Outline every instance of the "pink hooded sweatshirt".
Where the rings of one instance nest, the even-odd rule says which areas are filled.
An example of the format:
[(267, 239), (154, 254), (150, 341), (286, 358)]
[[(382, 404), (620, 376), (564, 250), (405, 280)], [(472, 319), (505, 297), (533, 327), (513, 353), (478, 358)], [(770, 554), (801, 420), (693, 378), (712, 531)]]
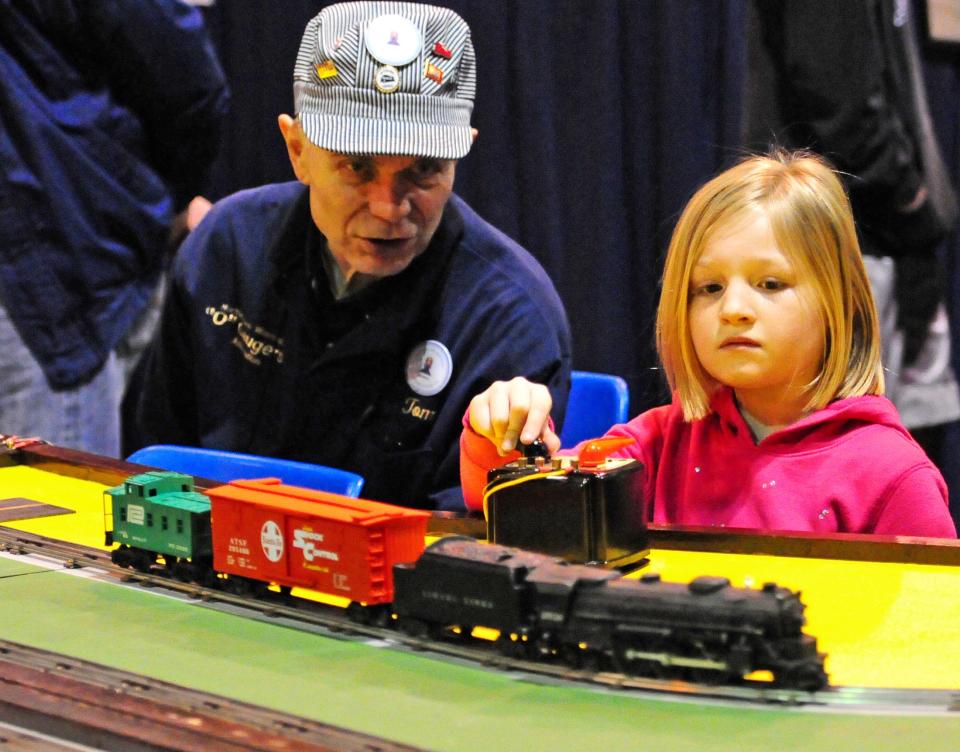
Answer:
[[(732, 389), (721, 389), (711, 402), (712, 412), (702, 420), (685, 423), (678, 401), (647, 411), (627, 423), (614, 426), (606, 436), (627, 436), (636, 441), (612, 456), (635, 458), (646, 467), (645, 491), (652, 504), (654, 523), (747, 528), (780, 531), (837, 532), (956, 538), (956, 530), (949, 512), (944, 478), (904, 428), (892, 403), (884, 397), (868, 396), (840, 399), (756, 443), (734, 401)], [(468, 508), (480, 509), (487, 471), (519, 456), (500, 457), (492, 443), (472, 431), (465, 416), (461, 445), (461, 478)]]

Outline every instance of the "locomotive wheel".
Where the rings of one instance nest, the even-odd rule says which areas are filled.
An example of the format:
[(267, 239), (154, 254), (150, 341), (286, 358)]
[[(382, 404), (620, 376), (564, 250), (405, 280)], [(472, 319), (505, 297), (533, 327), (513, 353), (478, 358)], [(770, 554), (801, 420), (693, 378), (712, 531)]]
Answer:
[(210, 589), (220, 589), (222, 586), (222, 581), (218, 578), (216, 574), (210, 567), (195, 571), (195, 581), (203, 587)]
[(561, 647), (560, 652), (561, 659), (564, 664), (576, 669), (580, 669), (590, 673), (596, 673), (604, 669), (608, 661), (603, 653), (597, 650), (589, 649), (581, 649), (578, 645), (566, 644)]
[(226, 581), (225, 591), (240, 596), (245, 596), (249, 594), (251, 589), (248, 580), (238, 576), (231, 576)]
[(502, 655), (507, 657), (526, 660), (531, 658), (535, 653), (532, 641), (526, 641), (519, 639), (514, 640), (509, 633), (501, 633), (496, 642), (497, 647)]
[(226, 581), (225, 589), (231, 593), (243, 597), (260, 597), (267, 591), (267, 585), (261, 582), (240, 576), (231, 576)]
[(353, 601), (347, 606), (346, 613), (349, 620), (355, 623), (364, 625), (369, 624), (371, 620), (369, 610), (358, 602)]
[(392, 613), (389, 607), (383, 604), (366, 606), (354, 601), (349, 604), (346, 610), (346, 613), (349, 620), (356, 624), (369, 625), (382, 628), (386, 626), (390, 621)]
[(120, 547), (111, 552), (111, 560), (119, 566), (128, 568), (132, 566), (133, 560), (131, 549), (125, 544), (121, 544)]
[(428, 626), (426, 622), (422, 620), (410, 617), (404, 617), (399, 620), (399, 625), (402, 632), (407, 635), (414, 638), (421, 639), (427, 636), (428, 630)]
[(586, 671), (590, 673), (596, 673), (602, 670), (607, 662), (604, 654), (598, 650), (587, 650), (582, 652), (580, 663), (581, 667)]
[(714, 686), (722, 683), (727, 680), (735, 681), (741, 677), (723, 671), (707, 669), (687, 668), (685, 672), (687, 680), (696, 683), (709, 686)]
[(721, 649), (708, 644), (703, 640), (690, 636), (685, 642), (683, 657), (689, 657), (691, 662), (702, 661), (718, 665), (717, 668), (693, 665), (684, 667), (682, 673), (683, 677), (692, 682), (707, 685), (717, 685), (727, 681), (737, 681), (743, 676), (730, 668)]
[(560, 656), (563, 663), (568, 666), (575, 669), (581, 668), (582, 651), (577, 645), (564, 644), (560, 651)]
[(647, 677), (657, 679), (669, 678), (676, 673), (668, 667), (658, 661), (650, 660), (639, 660), (630, 662), (628, 670), (624, 672), (633, 675)]
[(155, 555), (149, 552), (139, 549), (130, 549), (131, 555), (131, 565), (138, 571), (145, 573), (150, 573), (152, 565), (155, 561)]
[(374, 626), (381, 628), (387, 627), (391, 621), (392, 613), (391, 609), (385, 605), (379, 605), (371, 608), (370, 619), (370, 623)]
[[(670, 677), (672, 673), (670, 668), (666, 666), (659, 661), (647, 658), (636, 658), (630, 656), (631, 645), (618, 645), (615, 649), (613, 659), (615, 667), (619, 672), (628, 675), (658, 679)], [(643, 649), (647, 652), (662, 652), (664, 646), (644, 645)]]
[(251, 583), (251, 591), (254, 598), (263, 598), (269, 590), (269, 586), (267, 583), (254, 580)]
[(213, 589), (220, 589), (222, 586), (221, 581), (212, 567), (212, 562), (210, 557), (197, 557), (193, 559), (191, 569), (191, 579), (203, 587)]
[(497, 648), (501, 654), (507, 657), (519, 657), (518, 650), (519, 641), (513, 641), (510, 635), (502, 632), (496, 641)]
[(191, 563), (185, 559), (178, 559), (173, 569), (173, 574), (174, 578), (182, 582), (191, 582), (194, 578), (194, 569)]
[(774, 686), (787, 687), (808, 691), (816, 691), (826, 686), (828, 682), (828, 678), (822, 667), (817, 663), (805, 663), (797, 665), (793, 665), (786, 669), (774, 671)]

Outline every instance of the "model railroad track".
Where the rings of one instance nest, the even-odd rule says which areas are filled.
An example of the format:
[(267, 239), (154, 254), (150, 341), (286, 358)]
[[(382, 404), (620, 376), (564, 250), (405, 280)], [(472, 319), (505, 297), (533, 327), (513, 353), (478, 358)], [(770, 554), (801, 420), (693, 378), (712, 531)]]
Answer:
[(66, 568), (80, 568), (84, 566), (94, 566), (106, 569), (114, 568), (109, 552), (80, 545), (47, 538), (34, 534), (0, 527), (0, 550), (11, 553), (37, 555), (60, 562)]
[(0, 527), (0, 551), (36, 555), (57, 561), (69, 568), (92, 566), (121, 580), (180, 592), (191, 598), (234, 607), (282, 622), (285, 626), (320, 629), (334, 635), (344, 635), (402, 645), (413, 649), (470, 661), (501, 670), (569, 682), (584, 683), (625, 690), (635, 690), (728, 700), (799, 706), (817, 706), (833, 709), (864, 709), (908, 713), (960, 712), (960, 691), (943, 690), (831, 687), (815, 692), (773, 686), (769, 682), (748, 680), (738, 685), (710, 685), (674, 679), (645, 678), (604, 671), (576, 670), (564, 665), (503, 655), (492, 641), (464, 638), (451, 632), (446, 639), (439, 640), (409, 636), (393, 628), (358, 623), (347, 618), (345, 609), (307, 600), (286, 597), (269, 590), (260, 598), (247, 597), (174, 579), (161, 573), (130, 570), (113, 564), (108, 552)]
[(57, 746), (54, 740), (66, 740), (92, 749), (157, 750), (216, 750), (226, 752), (264, 750), (292, 752), (319, 752), (323, 750), (344, 750), (350, 752), (408, 752), (414, 748), (296, 716), (205, 693), (15, 643), (0, 641), (0, 721), (18, 729), (12, 740), (25, 750), (79, 749), (75, 746)]

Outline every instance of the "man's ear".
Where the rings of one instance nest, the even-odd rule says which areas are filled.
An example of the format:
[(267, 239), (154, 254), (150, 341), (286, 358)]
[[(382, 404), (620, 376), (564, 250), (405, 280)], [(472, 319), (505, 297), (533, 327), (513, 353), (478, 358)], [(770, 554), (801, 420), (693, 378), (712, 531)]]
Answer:
[(478, 129), (471, 127), (472, 143), (475, 144), (478, 137)]
[(284, 141), (294, 174), (301, 183), (306, 183), (305, 167), (303, 157), (305, 136), (298, 122), (286, 113), (278, 116), (278, 124)]

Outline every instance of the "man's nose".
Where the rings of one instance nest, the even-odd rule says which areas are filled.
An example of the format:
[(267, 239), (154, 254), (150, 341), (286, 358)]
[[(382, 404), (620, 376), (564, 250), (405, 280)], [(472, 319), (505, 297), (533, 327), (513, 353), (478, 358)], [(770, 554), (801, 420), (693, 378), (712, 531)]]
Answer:
[(379, 219), (389, 222), (395, 222), (406, 217), (410, 213), (411, 205), (407, 191), (394, 180), (376, 180), (367, 185), (367, 201), (370, 214)]
[(720, 313), (722, 320), (726, 323), (739, 323), (752, 321), (755, 316), (750, 286), (745, 283), (735, 281), (728, 284), (722, 295)]

